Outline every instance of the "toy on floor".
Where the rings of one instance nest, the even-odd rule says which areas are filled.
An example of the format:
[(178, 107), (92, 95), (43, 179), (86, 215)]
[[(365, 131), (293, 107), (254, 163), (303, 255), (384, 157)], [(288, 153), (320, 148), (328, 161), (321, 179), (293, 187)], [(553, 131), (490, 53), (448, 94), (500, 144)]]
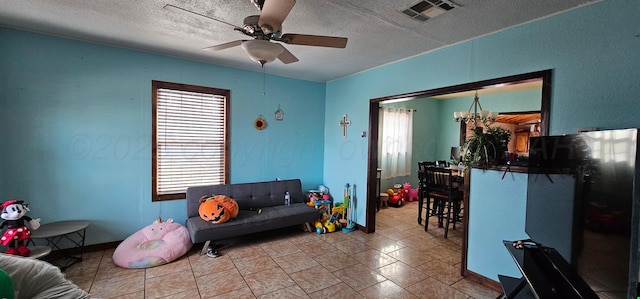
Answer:
[(117, 265), (124, 268), (147, 268), (162, 265), (170, 262), (185, 254), (192, 246), (191, 240), (187, 228), (178, 223), (176, 223), (170, 218), (163, 222), (159, 216), (158, 220), (136, 232), (120, 243), (114, 252), (112, 258), (113, 262)]
[(405, 197), (404, 193), (404, 189), (402, 189), (398, 192), (396, 192), (392, 189), (388, 189), (386, 193), (389, 195), (388, 202), (388, 203), (393, 205), (397, 207), (401, 207), (404, 202)]
[(355, 225), (353, 221), (353, 215), (354, 203), (351, 196), (350, 189), (350, 184), (346, 183), (345, 185), (343, 202), (344, 204), (344, 209), (343, 218), (340, 223), (341, 223), (343, 232), (346, 233), (352, 232), (356, 230)]
[(29, 248), (25, 244), (26, 240), (30, 239), (31, 233), (30, 229), (25, 225), (25, 221), (27, 221), (32, 230), (37, 230), (40, 226), (40, 219), (33, 219), (25, 214), (30, 210), (23, 200), (10, 200), (2, 203), (2, 212), (0, 216), (4, 221), (0, 225), (0, 230), (7, 225), (7, 229), (0, 239), (0, 243), (4, 246), (9, 246), (5, 254), (18, 255), (28, 257), (31, 253)]
[(411, 190), (411, 186), (409, 182), (405, 182), (403, 186), (403, 193), (404, 191), (406, 201), (410, 202), (415, 200), (416, 202), (418, 199), (418, 188), (412, 189)]
[(338, 219), (340, 215), (339, 213), (334, 213), (328, 219), (324, 219), (316, 221), (314, 225), (316, 229), (316, 233), (318, 234), (329, 233), (334, 232), (341, 229), (341, 225), (338, 220)]
[(403, 189), (402, 192), (404, 196), (405, 201), (409, 202), (413, 200), (411, 200), (409, 198), (409, 191), (411, 188), (411, 184), (409, 182), (405, 182), (403, 185)]

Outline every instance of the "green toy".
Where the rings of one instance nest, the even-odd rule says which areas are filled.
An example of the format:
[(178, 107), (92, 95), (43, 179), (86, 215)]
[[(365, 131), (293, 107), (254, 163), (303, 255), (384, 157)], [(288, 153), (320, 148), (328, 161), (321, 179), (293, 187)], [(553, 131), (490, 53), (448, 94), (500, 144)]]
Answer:
[(15, 292), (12, 280), (10, 276), (4, 270), (0, 269), (0, 298), (14, 299), (15, 293)]

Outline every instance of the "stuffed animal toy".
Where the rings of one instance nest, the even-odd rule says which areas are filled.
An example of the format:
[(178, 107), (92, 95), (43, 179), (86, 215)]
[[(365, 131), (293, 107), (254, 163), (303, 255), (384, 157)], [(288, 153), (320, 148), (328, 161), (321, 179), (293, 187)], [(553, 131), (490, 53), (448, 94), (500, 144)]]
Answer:
[(216, 224), (225, 222), (236, 217), (239, 212), (239, 207), (236, 201), (226, 196), (222, 195), (215, 195), (217, 196), (210, 197), (204, 196), (200, 198), (199, 214), (202, 219), (208, 222)]
[(18, 255), (26, 257), (30, 255), (30, 250), (25, 244), (25, 240), (29, 239), (31, 235), (30, 229), (26, 226), (24, 222), (27, 221), (32, 230), (37, 230), (40, 226), (40, 219), (33, 219), (25, 215), (29, 209), (23, 200), (10, 200), (5, 202), (1, 206), (2, 210), (0, 217), (5, 220), (0, 225), (0, 230), (7, 225), (7, 229), (0, 239), (0, 243), (4, 246), (9, 246), (6, 252), (6, 254)]
[(419, 199), (418, 194), (418, 187), (417, 187), (413, 189), (409, 189), (408, 195), (408, 199), (406, 200), (411, 201), (415, 200), (417, 201)]
[(159, 216), (158, 219), (151, 224), (139, 230), (120, 243), (114, 252), (112, 259), (115, 264), (121, 267), (128, 268), (147, 268), (162, 265), (170, 262), (185, 254), (193, 246), (187, 228), (169, 218), (163, 222)]
[(409, 195), (411, 188), (411, 186), (409, 182), (405, 182), (403, 185), (403, 193), (405, 197), (405, 201), (406, 199), (409, 203), (410, 202), (413, 200)]

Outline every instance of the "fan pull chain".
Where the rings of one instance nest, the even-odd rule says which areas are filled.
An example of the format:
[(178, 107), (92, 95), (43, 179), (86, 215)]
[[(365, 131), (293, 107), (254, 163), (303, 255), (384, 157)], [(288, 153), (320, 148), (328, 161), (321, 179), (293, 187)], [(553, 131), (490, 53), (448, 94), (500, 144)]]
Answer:
[(266, 95), (265, 88), (266, 84), (265, 86), (265, 73), (264, 64), (262, 64), (263, 81), (263, 89), (262, 94), (263, 96)]

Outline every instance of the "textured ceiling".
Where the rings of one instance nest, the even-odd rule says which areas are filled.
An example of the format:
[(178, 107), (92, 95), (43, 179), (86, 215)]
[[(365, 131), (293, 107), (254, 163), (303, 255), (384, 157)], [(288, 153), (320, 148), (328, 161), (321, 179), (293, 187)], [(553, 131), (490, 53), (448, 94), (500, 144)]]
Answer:
[[(460, 6), (426, 22), (418, 22), (399, 12), (419, 1), (415, 0), (378, 1), (364, 0), (298, 0), (283, 24), (283, 33), (296, 33), (347, 37), (349, 41), (345, 49), (289, 45), (284, 46), (301, 61), (286, 65), (277, 60), (264, 66), (267, 73), (313, 81), (325, 82), (497, 31), (601, 0), (453, 0)], [(248, 37), (221, 23), (205, 21), (164, 9), (165, 4), (171, 4), (240, 26), (246, 16), (261, 13), (249, 0), (212, 0), (206, 1), (174, 0), (4, 0), (0, 2), (0, 26), (22, 29), (81, 40), (179, 57), (244, 69), (260, 71), (260, 65), (250, 60), (242, 48), (236, 47), (218, 51), (206, 51), (202, 48)]]

